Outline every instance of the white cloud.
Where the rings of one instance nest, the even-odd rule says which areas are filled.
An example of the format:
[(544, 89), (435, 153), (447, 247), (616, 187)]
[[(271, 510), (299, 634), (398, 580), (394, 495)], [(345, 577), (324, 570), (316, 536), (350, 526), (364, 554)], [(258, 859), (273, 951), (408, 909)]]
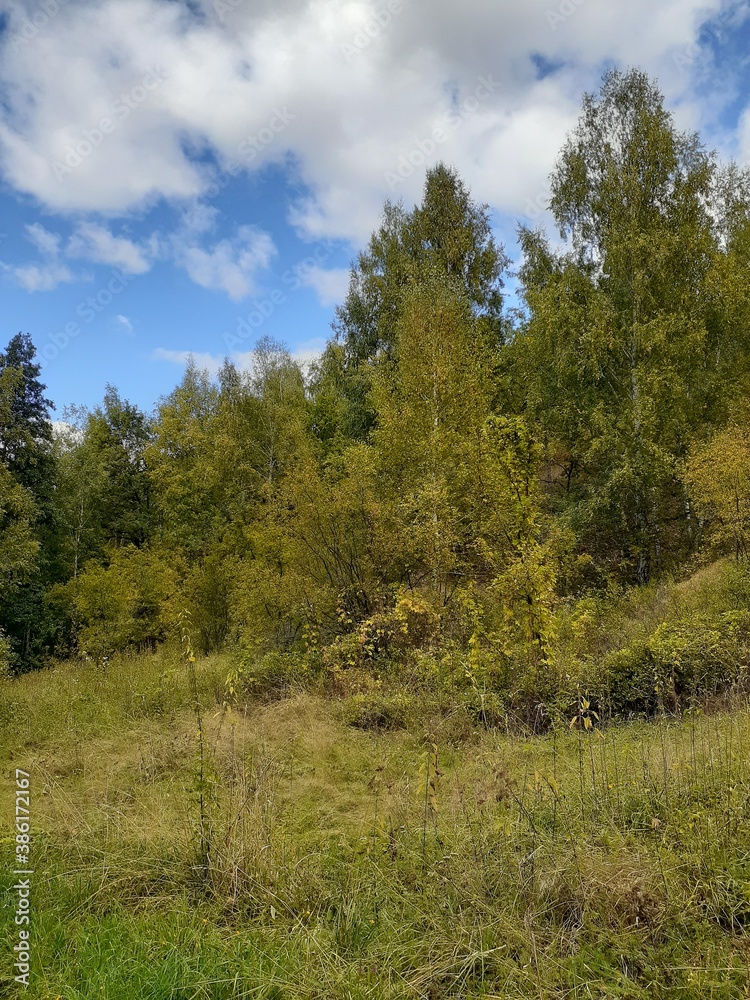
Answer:
[(12, 267), (8, 269), (17, 283), (27, 291), (31, 292), (52, 290), (62, 283), (68, 283), (76, 280), (75, 276), (66, 266), (55, 261), (40, 265), (27, 265)]
[(300, 344), (292, 351), (292, 355), (295, 361), (302, 367), (303, 371), (307, 373), (311, 364), (320, 358), (326, 346), (325, 341), (320, 337), (315, 339), (306, 341)]
[(0, 269), (16, 283), (29, 292), (51, 291), (60, 284), (74, 282), (77, 278), (64, 263), (60, 261), (60, 237), (44, 228), (41, 224), (35, 223), (25, 227), (27, 238), (38, 250), (42, 258), (42, 263), (19, 265), (0, 264)]
[(42, 255), (53, 259), (58, 257), (60, 248), (60, 236), (45, 229), (39, 222), (25, 226), (28, 239), (33, 243)]
[(62, 258), (81, 258), (96, 264), (114, 267), (129, 275), (143, 274), (150, 269), (154, 260), (169, 259), (187, 272), (192, 281), (205, 288), (224, 292), (235, 302), (257, 291), (257, 275), (268, 267), (277, 250), (270, 235), (254, 226), (240, 226), (233, 237), (204, 246), (201, 239), (216, 226), (218, 211), (214, 208), (197, 203), (184, 212), (177, 230), (167, 237), (156, 232), (140, 243), (114, 234), (102, 224), (91, 222), (79, 223), (63, 248), (62, 237), (38, 224), (26, 226), (27, 238), (38, 248), (43, 262), (19, 266), (0, 263), (0, 269), (28, 291), (51, 290), (61, 283), (82, 280), (82, 276), (73, 273)]
[(203, 235), (211, 231), (215, 228), (219, 214), (217, 209), (202, 202), (196, 201), (187, 206), (181, 216), (181, 228), (183, 232), (196, 236)]
[(182, 368), (186, 367), (191, 358), (198, 368), (207, 370), (211, 376), (215, 376), (220, 369), (224, 358), (219, 358), (208, 353), (195, 352), (180, 350), (172, 350), (157, 348), (152, 355), (153, 359), (166, 361)]
[(348, 268), (344, 269), (329, 269), (316, 265), (302, 271), (299, 275), (302, 284), (312, 288), (317, 294), (320, 304), (324, 307), (329, 307), (341, 303), (347, 292), (350, 272)]
[(66, 253), (69, 257), (86, 259), (94, 263), (112, 266), (132, 275), (145, 273), (151, 266), (150, 254), (147, 248), (140, 246), (127, 238), (114, 236), (107, 228), (95, 223), (81, 223), (68, 242)]
[[(519, 215), (544, 186), (556, 152), (577, 115), (582, 90), (595, 88), (605, 64), (638, 65), (657, 76), (681, 119), (699, 127), (716, 116), (691, 90), (691, 77), (677, 57), (692, 50), (700, 23), (720, 9), (722, 0), (646, 0), (561, 3), (556, 0), (529, 0), (522, 4), (500, 4), (493, 0), (433, 0), (431, 6), (410, 2), (352, 59), (343, 50), (382, 4), (381, 0), (284, 0), (237, 4), (221, 21), (212, 2), (203, 0), (199, 17), (187, 5), (148, 0), (94, 0), (66, 5), (25, 44), (17, 33), (38, 8), (38, 0), (12, 0), (10, 29), (2, 34), (0, 76), (9, 111), (0, 126), (0, 166), (8, 183), (54, 210), (120, 213), (165, 199), (190, 199), (205, 191), (206, 177), (194, 153), (211, 152), (222, 165), (232, 161), (249, 171), (293, 157), (296, 177), (311, 194), (296, 205), (292, 219), (306, 238), (335, 235), (362, 242), (375, 224), (385, 195), (411, 200), (419, 194), (425, 165), (439, 158), (454, 163), (477, 195), (508, 215)], [(219, 246), (185, 256), (200, 282), (243, 296), (243, 265), (233, 268), (235, 249)], [(434, 129), (475, 91), (479, 77), (492, 75), (499, 85), (427, 154)], [(53, 166), (83, 142), (92, 148), (70, 172), (58, 177)], [(407, 157), (414, 170), (393, 190), (385, 179)], [(535, 55), (560, 67), (543, 79), (531, 57)], [(163, 75), (148, 93), (143, 81), (155, 70)], [(573, 11), (551, 25), (548, 11)], [(112, 120), (113, 128), (105, 133), (100, 123)]]
[[(226, 356), (213, 355), (207, 352), (193, 352), (186, 350), (172, 350), (157, 347), (152, 354), (153, 359), (167, 361), (184, 369), (191, 358), (198, 368), (208, 371), (209, 375), (214, 376), (219, 372)], [(325, 341), (322, 337), (300, 343), (291, 353), (293, 360), (299, 364), (304, 374), (308, 374), (310, 365), (319, 359), (325, 348)], [(234, 352), (229, 355), (231, 360), (240, 371), (251, 371), (255, 363), (255, 352), (251, 350), (244, 352)]]
[(133, 326), (131, 320), (126, 316), (119, 314), (115, 317), (115, 321), (121, 329), (122, 329), (128, 334), (133, 334)]
[(190, 234), (178, 233), (172, 240), (175, 263), (185, 269), (194, 282), (208, 289), (224, 291), (233, 301), (239, 301), (255, 291), (257, 273), (267, 268), (276, 250), (270, 235), (252, 226), (240, 226), (234, 239), (224, 239), (206, 249), (191, 241)]

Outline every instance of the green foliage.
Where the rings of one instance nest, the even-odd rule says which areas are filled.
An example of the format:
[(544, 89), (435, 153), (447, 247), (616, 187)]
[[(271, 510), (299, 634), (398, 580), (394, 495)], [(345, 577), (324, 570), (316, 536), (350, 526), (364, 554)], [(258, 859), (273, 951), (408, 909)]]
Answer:
[(216, 449), (212, 438), (212, 422), (217, 404), (217, 390), (210, 382), (207, 373), (201, 372), (191, 363), (187, 368), (182, 382), (160, 405), (153, 440), (146, 453), (146, 460), (153, 487), (155, 508), (162, 536), (168, 545), (191, 555), (198, 553), (210, 537), (217, 508), (217, 484), (212, 457)]
[(345, 724), (358, 729), (376, 731), (390, 730), (406, 728), (408, 721), (414, 715), (415, 701), (414, 696), (403, 691), (392, 692), (372, 691), (374, 692), (356, 694), (345, 701), (342, 707), (341, 717)]
[(734, 421), (725, 428), (713, 435), (708, 443), (695, 449), (687, 462), (685, 476), (698, 514), (708, 522), (710, 531), (719, 545), (731, 545), (737, 557), (748, 558), (750, 542), (750, 426), (747, 421)]
[(12, 475), (0, 463), (0, 600), (5, 599), (12, 590), (27, 580), (35, 568), (39, 549), (39, 543), (35, 531), (36, 509), (29, 491), (15, 481)]
[(146, 416), (135, 406), (120, 398), (115, 388), (107, 385), (102, 407), (97, 407), (88, 418), (83, 447), (90, 449), (105, 485), (96, 499), (104, 544), (143, 546), (148, 540), (152, 531), (151, 518), (150, 485), (146, 470), (145, 454), (152, 435), (152, 429)]
[(228, 690), (230, 697), (239, 699), (256, 698), (272, 700), (287, 696), (295, 690), (307, 686), (314, 677), (309, 662), (298, 654), (272, 651), (259, 658), (247, 654), (243, 657), (237, 670), (230, 675)]
[(386, 202), (380, 226), (353, 265), (346, 301), (336, 310), (336, 342), (328, 346), (314, 379), (315, 428), (328, 448), (348, 438), (364, 442), (379, 418), (371, 397), (372, 362), (394, 357), (399, 325), (412, 297), (429, 286), (445, 286), (465, 301), (474, 318), (474, 333), (487, 347), (496, 347), (505, 336), (502, 312), (502, 277), (509, 260), (492, 236), (488, 206), (475, 203), (456, 171), (441, 163), (427, 172), (421, 203), (408, 213), (401, 204)]
[(101, 504), (107, 488), (106, 471), (100, 457), (86, 437), (90, 416), (83, 407), (66, 409), (64, 426), (55, 434), (54, 444), (56, 467), (56, 518), (58, 530), (57, 544), (60, 560), (66, 567), (68, 576), (76, 576), (89, 558), (101, 557), (104, 542)]
[(19, 333), (11, 339), (5, 351), (0, 352), (0, 463), (43, 504), (50, 499), (52, 470), (50, 448), (52, 433), (49, 411), (53, 404), (43, 396), (46, 386), (39, 381), (41, 366), (33, 360), (36, 352), (29, 335)]
[[(296, 682), (294, 663), (314, 665), (333, 687), (345, 689), (364, 673), (407, 681), (425, 667), (424, 687), (468, 699), (475, 718), (524, 720), (535, 729), (564, 714), (602, 662), (627, 689), (616, 698), (619, 707), (681, 701), (732, 682), (736, 672), (731, 644), (745, 641), (717, 616), (743, 608), (723, 605), (716, 586), (703, 592), (716, 606), (687, 609), (671, 580), (699, 565), (704, 538), (745, 553), (748, 513), (744, 396), (750, 382), (750, 298), (746, 278), (750, 249), (750, 173), (733, 166), (722, 168), (696, 135), (679, 132), (655, 83), (636, 70), (607, 72), (598, 93), (589, 95), (553, 170), (551, 209), (566, 245), (555, 251), (545, 232), (520, 231), (522, 310), (504, 311), (503, 279), (510, 260), (493, 238), (488, 206), (477, 203), (455, 170), (441, 163), (428, 171), (419, 205), (385, 204), (381, 223), (352, 266), (347, 297), (335, 314), (334, 334), (308, 380), (285, 346), (262, 337), (242, 371), (227, 359), (215, 379), (190, 360), (182, 381), (149, 419), (108, 385), (101, 407), (68, 412), (51, 448), (47, 409), (30, 339), (18, 336), (0, 357), (0, 559), (1, 621), (19, 664), (39, 664), (50, 650), (91, 649), (98, 656), (160, 642), (171, 632), (177, 606), (190, 614), (196, 653), (236, 648), (249, 674), (245, 692), (284, 691)], [(55, 498), (54, 518), (31, 471), (49, 463), (44, 486)]]
[(238, 568), (238, 559), (215, 550), (209, 552), (205, 557), (192, 563), (181, 581), (180, 590), (183, 600), (190, 611), (192, 626), (195, 632), (199, 651), (204, 655), (221, 650), (227, 641), (231, 625), (231, 613), (235, 603), (234, 593)]
[(390, 355), (397, 321), (402, 309), (401, 296), (411, 286), (431, 274), (458, 285), (480, 321), (490, 343), (499, 342), (502, 278), (508, 259), (494, 241), (491, 230), (488, 206), (475, 203), (455, 170), (440, 164), (427, 171), (422, 202), (409, 213), (402, 206), (387, 202), (380, 227), (372, 236), (367, 249), (360, 254), (351, 274), (349, 291), (345, 302), (337, 311), (336, 330), (354, 366), (383, 351)]
[(82, 655), (88, 655), (100, 660), (120, 650), (153, 648), (175, 628), (176, 616), (174, 608), (177, 592), (177, 574), (163, 553), (130, 546), (109, 550), (107, 564), (88, 563), (81, 575), (55, 590), (55, 599), (76, 625), (78, 649)]
[[(546, 446), (548, 486), (586, 548), (600, 559), (610, 561), (624, 578), (644, 583), (652, 571), (677, 562), (692, 542), (694, 532), (678, 472), (690, 438), (702, 424), (723, 418), (729, 386), (743, 387), (747, 371), (747, 348), (738, 353), (736, 325), (721, 315), (721, 304), (714, 294), (718, 271), (739, 277), (739, 257), (728, 258), (728, 225), (710, 211), (717, 179), (715, 163), (696, 135), (678, 133), (655, 85), (641, 71), (607, 73), (599, 95), (586, 95), (578, 125), (564, 147), (552, 177), (552, 212), (570, 248), (554, 254), (542, 233), (521, 232), (524, 259), (521, 275), (528, 311), (510, 367), (525, 390), (536, 433)], [(737, 217), (741, 200), (735, 184), (732, 218)]]
[(6, 636), (0, 632), (0, 678), (7, 676), (10, 672), (12, 661), (12, 648), (10, 643)]
[(599, 684), (602, 700), (614, 715), (637, 713), (652, 714), (657, 710), (676, 711), (694, 704), (700, 699), (737, 686), (745, 687), (750, 666), (750, 613), (746, 611), (724, 612), (716, 617), (696, 615), (677, 623), (667, 622), (660, 625), (648, 639), (638, 640), (627, 648), (615, 651), (604, 657), (599, 676), (595, 675), (595, 684)]

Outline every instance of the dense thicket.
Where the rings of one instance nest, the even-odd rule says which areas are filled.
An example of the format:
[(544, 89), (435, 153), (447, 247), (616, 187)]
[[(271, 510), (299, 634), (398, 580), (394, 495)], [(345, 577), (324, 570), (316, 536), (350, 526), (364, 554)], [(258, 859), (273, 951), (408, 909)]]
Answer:
[(507, 309), (502, 294), (510, 259), (493, 238), (488, 208), (475, 202), (455, 171), (441, 164), (428, 172), (422, 202), (411, 210), (386, 203), (381, 224), (352, 267), (349, 291), (335, 318), (334, 336), (308, 380), (283, 345), (261, 340), (249, 372), (226, 362), (215, 382), (193, 365), (150, 417), (109, 388), (94, 412), (70, 411), (54, 440), (31, 341), (19, 334), (0, 357), (0, 624), (5, 659), (21, 670), (56, 652), (103, 657), (123, 648), (153, 646), (174, 632), (180, 615), (189, 611), (198, 645), (206, 652), (234, 643), (250, 663), (299, 661), (335, 672), (355, 666), (412, 665), (433, 653), (460, 665), (459, 680), (484, 691), (509, 685), (541, 699), (551, 684), (562, 614), (576, 602), (678, 571), (711, 547), (746, 557), (750, 519), (750, 451), (746, 410), (750, 356), (750, 180), (745, 171), (719, 165), (695, 135), (678, 132), (656, 86), (639, 71), (608, 73), (598, 94), (585, 96), (578, 126), (565, 144), (552, 175), (551, 210), (561, 238), (521, 228), (520, 309)]

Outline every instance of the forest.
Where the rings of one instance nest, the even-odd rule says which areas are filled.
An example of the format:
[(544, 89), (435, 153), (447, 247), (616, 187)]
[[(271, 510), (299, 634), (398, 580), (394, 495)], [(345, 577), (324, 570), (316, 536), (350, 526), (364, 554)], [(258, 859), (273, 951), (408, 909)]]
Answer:
[[(153, 414), (143, 413), (110, 386), (96, 409), (69, 408), (54, 432), (31, 337), (18, 333), (0, 356), (1, 654), (5, 668), (16, 674), (71, 655), (101, 661), (128, 650), (154, 650), (189, 620), (197, 651), (236, 650), (239, 684), (276, 687), (352, 668), (418, 674), (489, 695), (526, 718), (585, 685), (614, 712), (646, 711), (736, 682), (736, 656), (724, 663), (721, 650), (750, 635), (750, 612), (730, 607), (694, 620), (689, 634), (668, 629), (638, 651), (606, 650), (606, 605), (668, 577), (677, 581), (724, 554), (736, 561), (732, 586), (742, 590), (750, 520), (750, 446), (747, 399), (750, 361), (750, 172), (718, 161), (695, 134), (679, 133), (655, 83), (635, 70), (609, 73), (597, 95), (588, 95), (552, 172), (550, 208), (558, 233), (519, 226), (521, 265), (513, 272), (508, 252), (494, 240), (487, 207), (476, 203), (455, 170), (441, 163), (427, 172), (421, 204), (385, 203), (381, 223), (352, 266), (349, 288), (323, 355), (307, 379), (284, 346), (262, 337), (249, 372), (226, 360), (215, 381), (193, 364)], [(509, 277), (518, 284), (512, 306), (504, 290)]]

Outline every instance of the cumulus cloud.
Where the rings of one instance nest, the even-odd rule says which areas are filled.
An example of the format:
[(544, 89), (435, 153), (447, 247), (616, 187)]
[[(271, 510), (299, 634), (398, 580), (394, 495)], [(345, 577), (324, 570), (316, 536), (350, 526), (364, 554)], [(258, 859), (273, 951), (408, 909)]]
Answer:
[(76, 280), (74, 274), (64, 265), (54, 261), (41, 265), (34, 264), (13, 267), (9, 269), (14, 279), (21, 287), (30, 292), (45, 291), (50, 291), (56, 288), (59, 284), (72, 282)]
[(61, 284), (75, 281), (76, 277), (64, 262), (60, 261), (61, 241), (59, 235), (51, 232), (40, 224), (36, 223), (25, 226), (26, 238), (35, 246), (42, 258), (41, 262), (21, 265), (0, 264), (2, 271), (28, 292), (51, 291)]
[(75, 258), (83, 258), (92, 262), (115, 267), (127, 274), (135, 275), (145, 273), (151, 266), (150, 254), (147, 248), (139, 245), (127, 238), (114, 236), (106, 227), (93, 223), (84, 223), (79, 225), (69, 241), (66, 250), (67, 256)]
[[(204, 352), (194, 352), (186, 350), (175, 350), (156, 348), (151, 355), (154, 360), (166, 361), (184, 369), (191, 359), (198, 368), (207, 371), (212, 378), (218, 373), (226, 357)], [(319, 359), (325, 348), (325, 341), (320, 337), (300, 343), (291, 353), (293, 359), (300, 367), (305, 375), (309, 374), (310, 366)], [(228, 355), (230, 359), (240, 371), (252, 371), (256, 361), (255, 351), (251, 350), (243, 352), (233, 352)]]
[[(65, 244), (61, 236), (37, 223), (25, 226), (27, 238), (36, 248), (42, 258), (40, 262), (21, 265), (0, 264), (0, 269), (28, 291), (52, 290), (61, 283), (89, 277), (73, 274), (64, 259), (83, 259), (94, 264), (116, 268), (129, 276), (148, 272), (156, 259), (169, 260), (186, 271), (193, 282), (207, 289), (223, 292), (236, 302), (257, 291), (257, 276), (268, 267), (277, 250), (270, 235), (257, 227), (248, 225), (237, 227), (233, 236), (206, 243), (206, 237), (215, 226), (218, 211), (198, 202), (184, 212), (177, 230), (167, 235), (157, 232), (140, 242), (114, 234), (108, 227), (92, 222), (79, 223)], [(318, 281), (315, 275), (310, 275), (310, 285)], [(127, 318), (118, 316), (120, 323)]]
[[(695, 46), (700, 24), (721, 10), (721, 0), (631, 0), (528, 0), (523, 4), (499, 4), (493, 0), (435, 0), (429, 5), (403, 1), (386, 21), (381, 0), (285, 0), (217, 5), (209, 1), (165, 4), (157, 0), (93, 0), (60, 6), (52, 21), (23, 36), (37, 0), (10, 0), (10, 24), (1, 41), (0, 80), (8, 112), (0, 125), (0, 166), (8, 183), (54, 210), (122, 213), (164, 198), (183, 201), (206, 191), (205, 163), (212, 160), (251, 172), (270, 164), (294, 164), (295, 177), (309, 193), (292, 207), (290, 218), (307, 240), (333, 235), (362, 242), (377, 219), (384, 195), (414, 199), (420, 191), (425, 165), (440, 159), (455, 163), (476, 194), (507, 215), (520, 215), (543, 187), (556, 152), (578, 113), (581, 90), (595, 88), (605, 64), (640, 65), (657, 76), (683, 122), (701, 125), (701, 108), (680, 59)], [(185, 253), (185, 265), (209, 287), (223, 287), (239, 298), (246, 281), (234, 247), (218, 245), (213, 251)], [(475, 103), (481, 78), (497, 81), (489, 95)]]
[(223, 291), (234, 301), (239, 301), (255, 291), (258, 272), (268, 267), (276, 249), (270, 235), (252, 226), (240, 226), (234, 238), (222, 240), (206, 248), (190, 241), (188, 233), (174, 236), (172, 242), (175, 262), (186, 270), (191, 280), (205, 288)]
[(313, 289), (317, 294), (320, 304), (325, 307), (333, 306), (340, 303), (346, 295), (350, 273), (348, 269), (328, 269), (316, 265), (300, 273), (300, 279), (303, 284)]
[(160, 360), (169, 362), (183, 368), (192, 360), (199, 369), (208, 371), (209, 375), (215, 376), (221, 368), (223, 359), (209, 353), (195, 352), (184, 350), (171, 350), (158, 348), (153, 351), (152, 356), (154, 360)]
[(39, 251), (43, 255), (50, 258), (55, 258), (59, 255), (60, 247), (60, 236), (49, 231), (39, 223), (30, 224), (25, 227), (27, 237)]

